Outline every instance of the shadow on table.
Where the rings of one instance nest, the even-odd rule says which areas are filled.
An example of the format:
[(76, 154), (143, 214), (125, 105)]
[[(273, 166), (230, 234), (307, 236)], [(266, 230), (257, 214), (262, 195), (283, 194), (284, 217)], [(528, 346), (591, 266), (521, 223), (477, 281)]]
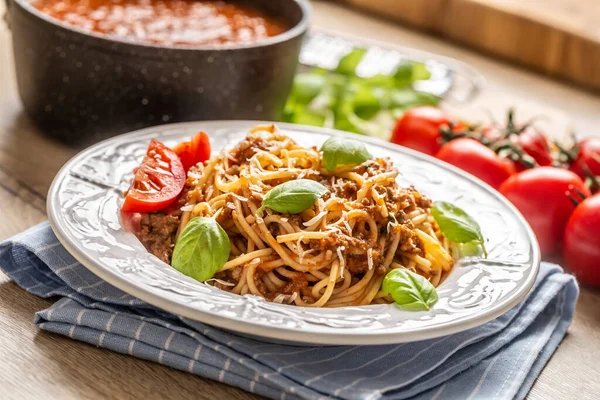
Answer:
[(66, 161), (72, 157), (80, 149), (63, 144), (48, 137), (38, 130), (22, 111), (18, 111), (11, 116), (4, 116), (0, 122), (0, 171), (17, 181), (21, 186), (34, 193), (45, 198), (47, 191), (54, 176)]

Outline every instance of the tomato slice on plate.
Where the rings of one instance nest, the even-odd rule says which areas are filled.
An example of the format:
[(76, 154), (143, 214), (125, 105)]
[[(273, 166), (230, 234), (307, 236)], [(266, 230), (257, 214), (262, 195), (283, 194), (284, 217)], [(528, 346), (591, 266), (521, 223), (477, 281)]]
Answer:
[(189, 170), (192, 165), (194, 165), (193, 161), (193, 157), (192, 146), (191, 142), (182, 142), (175, 146), (172, 149), (177, 155), (179, 157), (185, 171)]
[(198, 164), (199, 162), (203, 162), (210, 158), (211, 149), (210, 140), (207, 134), (201, 131), (192, 137), (191, 142), (182, 142), (173, 148), (174, 152), (179, 156), (185, 170), (186, 171), (193, 166)]
[(146, 156), (139, 167), (134, 172), (134, 176), (121, 210), (125, 212), (137, 212), (142, 213), (159, 211), (174, 202), (182, 191), (186, 180), (186, 174), (180, 159), (174, 151), (160, 142), (153, 139), (148, 148)]

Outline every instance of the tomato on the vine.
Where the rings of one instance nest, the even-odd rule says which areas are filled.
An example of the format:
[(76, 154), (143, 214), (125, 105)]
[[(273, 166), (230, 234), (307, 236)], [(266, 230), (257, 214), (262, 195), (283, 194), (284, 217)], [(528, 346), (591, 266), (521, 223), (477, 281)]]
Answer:
[(499, 156), (492, 150), (474, 139), (466, 138), (459, 138), (451, 141), (443, 145), (436, 155), (437, 158), (460, 168), (476, 176), (496, 189), (508, 178), (516, 172), (512, 162)]
[(600, 194), (588, 198), (579, 204), (569, 219), (564, 234), (564, 249), (563, 254), (568, 267), (578, 278), (581, 283), (594, 286), (600, 286), (600, 236), (599, 232), (600, 222)]
[(568, 220), (575, 207), (570, 199), (569, 194), (576, 198), (590, 195), (589, 190), (578, 176), (572, 172), (564, 169), (549, 167), (540, 167), (523, 171), (507, 179), (500, 187), (499, 191), (523, 214), (535, 233), (543, 255), (549, 255), (556, 254), (560, 249), (563, 237), (563, 233)]
[(441, 141), (439, 129), (444, 126), (449, 126), (451, 122), (450, 118), (447, 113), (437, 107), (429, 106), (422, 106), (408, 109), (397, 122), (392, 135), (391, 142), (431, 155), (435, 155), (441, 146)]
[(587, 178), (585, 167), (592, 174), (596, 176), (600, 176), (600, 138), (596, 137), (584, 139), (577, 144), (576, 147), (577, 154), (569, 169), (577, 174), (583, 179)]
[[(539, 166), (550, 166), (553, 161), (548, 140), (540, 131), (533, 127), (526, 127), (523, 131), (516, 136), (515, 141), (522, 149), (526, 153), (534, 159)], [(517, 169), (520, 170), (526, 169), (526, 166), (521, 163), (517, 162)]]
[(210, 140), (207, 134), (201, 131), (192, 137), (191, 142), (183, 142), (175, 146), (173, 149), (180, 158), (184, 168), (186, 171), (193, 166), (210, 158), (211, 149)]
[(157, 140), (153, 139), (148, 148), (147, 153), (141, 164), (134, 172), (134, 176), (121, 210), (125, 212), (135, 212), (139, 213), (159, 211), (175, 201), (183, 189), (186, 178), (186, 174), (180, 159), (174, 151)]

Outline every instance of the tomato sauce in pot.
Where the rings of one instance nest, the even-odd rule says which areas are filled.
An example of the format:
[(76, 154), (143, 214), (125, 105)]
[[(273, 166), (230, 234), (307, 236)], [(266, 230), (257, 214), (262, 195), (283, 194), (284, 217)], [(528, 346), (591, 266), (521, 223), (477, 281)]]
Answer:
[(34, 0), (33, 5), (42, 12), (56, 19), (73, 26), (109, 36), (142, 42), (166, 45), (222, 45), (250, 43), (281, 34), (288, 29), (283, 22), (258, 9), (243, 3), (220, 1), (192, 0)]

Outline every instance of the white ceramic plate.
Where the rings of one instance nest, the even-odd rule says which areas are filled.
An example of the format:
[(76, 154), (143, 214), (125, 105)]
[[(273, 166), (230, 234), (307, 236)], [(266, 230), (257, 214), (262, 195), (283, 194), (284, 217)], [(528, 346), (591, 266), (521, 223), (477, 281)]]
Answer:
[[(257, 121), (214, 121), (166, 125), (141, 130), (104, 141), (78, 154), (63, 167), (54, 180), (49, 193), (47, 206), (51, 224), (58, 238), (74, 257), (98, 276), (122, 290), (162, 309), (196, 320), (243, 334), (299, 343), (343, 345), (348, 344), (370, 345), (407, 342), (447, 335), (482, 324), (506, 312), (520, 301), (529, 291), (537, 274), (540, 258), (538, 246), (532, 231), (520, 214), (491, 188), (462, 171), (424, 155), (383, 141), (362, 137), (373, 155), (391, 157), (401, 171), (400, 184), (413, 185), (433, 199), (450, 201), (468, 211), (481, 225), (489, 253), (489, 259), (464, 259), (459, 262), (445, 281), (438, 288), (439, 300), (430, 312), (405, 312), (393, 304), (352, 307), (317, 309), (270, 303), (251, 295), (242, 296), (231, 294), (185, 276), (147, 252), (135, 236), (124, 229), (119, 219), (119, 207), (133, 169), (142, 160), (150, 139), (154, 137), (169, 145), (185, 140), (198, 131), (204, 129), (211, 137), (213, 149), (229, 148), (239, 141)], [(336, 131), (288, 124), (278, 124), (281, 130), (303, 145), (319, 145), (332, 135), (354, 135)]]

